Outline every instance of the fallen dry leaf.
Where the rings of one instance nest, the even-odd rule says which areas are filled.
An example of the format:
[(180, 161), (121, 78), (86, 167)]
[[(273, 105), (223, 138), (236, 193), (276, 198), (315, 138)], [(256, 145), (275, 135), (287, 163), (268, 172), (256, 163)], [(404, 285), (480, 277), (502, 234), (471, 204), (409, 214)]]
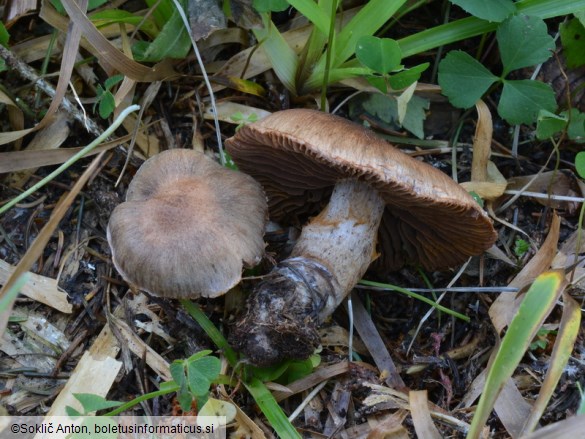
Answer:
[(416, 433), (420, 438), (437, 439), (441, 439), (441, 435), (434, 423), (431, 417), (428, 404), (427, 390), (413, 391), (409, 391), (409, 402), (411, 415)]
[[(517, 288), (521, 290), (531, 284), (538, 275), (549, 269), (556, 254), (559, 235), (560, 218), (554, 213), (552, 219), (547, 237), (539, 250), (512, 281), (508, 286)], [(510, 323), (522, 299), (521, 293), (517, 294), (500, 294), (490, 308), (489, 313), (491, 319), (494, 326), (499, 333)]]
[[(58, 113), (56, 117), (47, 125), (40, 130), (36, 132), (34, 136), (24, 151), (52, 150), (59, 148), (68, 137), (70, 132), (67, 121), (67, 116), (63, 113)], [(22, 188), (32, 174), (36, 172), (37, 168), (33, 167), (26, 170), (9, 175), (6, 182), (10, 186), (18, 188)]]

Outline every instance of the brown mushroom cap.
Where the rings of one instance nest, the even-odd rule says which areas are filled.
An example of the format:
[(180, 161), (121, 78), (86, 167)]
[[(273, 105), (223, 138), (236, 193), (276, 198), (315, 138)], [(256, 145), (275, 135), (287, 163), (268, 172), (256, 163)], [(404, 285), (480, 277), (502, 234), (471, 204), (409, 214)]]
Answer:
[(469, 194), (444, 173), (403, 153), (365, 128), (345, 119), (318, 111), (303, 109), (294, 109), (275, 113), (258, 122), (244, 127), (226, 142), (227, 150), (241, 171), (253, 176), (263, 185), (268, 197), (271, 217), (277, 220), (285, 220), (295, 216), (304, 217), (318, 213), (338, 180), (352, 178), (367, 182), (379, 192), (386, 205), (379, 233), (379, 244), (382, 255), (381, 262), (384, 269), (395, 270), (407, 263), (419, 263), (427, 270), (448, 268), (460, 264), (470, 256), (480, 254), (494, 243), (496, 236), (491, 220)]
[(116, 207), (110, 218), (107, 231), (114, 264), (123, 277), (138, 288), (159, 296), (178, 298), (215, 297), (224, 293), (240, 281), (243, 265), (251, 266), (258, 263), (264, 252), (263, 234), (267, 213), (266, 199), (260, 185), (249, 176), (223, 167), (203, 155), (192, 150), (172, 149), (154, 156), (142, 165), (129, 186), (125, 202)]

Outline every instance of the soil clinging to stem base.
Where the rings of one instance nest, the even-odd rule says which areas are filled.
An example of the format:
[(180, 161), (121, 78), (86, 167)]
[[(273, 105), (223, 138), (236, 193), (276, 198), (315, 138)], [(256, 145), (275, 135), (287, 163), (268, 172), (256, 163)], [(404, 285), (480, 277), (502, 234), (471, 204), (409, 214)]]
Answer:
[(384, 202), (375, 190), (366, 183), (355, 180), (345, 180), (336, 184), (328, 206), (305, 227), (289, 258), (278, 265), (254, 291), (248, 302), (248, 308), (243, 318), (237, 323), (231, 338), (235, 348), (243, 352), (252, 363), (261, 366), (275, 364), (287, 358), (300, 359), (307, 358), (319, 344), (318, 327), (338, 306), (359, 280), (375, 257), (375, 241), (384, 208)]

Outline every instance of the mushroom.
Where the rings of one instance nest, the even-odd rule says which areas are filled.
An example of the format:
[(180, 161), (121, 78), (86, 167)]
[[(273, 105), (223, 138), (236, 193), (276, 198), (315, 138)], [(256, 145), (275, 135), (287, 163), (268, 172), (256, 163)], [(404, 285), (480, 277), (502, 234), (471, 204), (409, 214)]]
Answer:
[(201, 153), (184, 149), (172, 149), (156, 155), (144, 162), (129, 185), (125, 201), (114, 209), (107, 228), (107, 238), (111, 248), (114, 265), (123, 278), (137, 288), (159, 296), (177, 298), (216, 297), (226, 292), (240, 281), (243, 266), (253, 266), (259, 262), (264, 252), (263, 232), (267, 216), (266, 198), (259, 184), (250, 176), (223, 167)]
[(234, 347), (244, 353), (254, 365), (270, 365), (287, 358), (305, 359), (319, 344), (317, 328), (335, 309), (353, 288), (380, 253), (380, 264), (387, 270), (395, 270), (408, 263), (416, 263), (429, 270), (449, 268), (460, 264), (470, 256), (480, 254), (494, 243), (496, 235), (490, 219), (471, 196), (444, 173), (401, 152), (366, 129), (343, 118), (312, 110), (295, 109), (275, 113), (256, 123), (244, 127), (226, 142), (227, 150), (241, 171), (251, 175), (262, 184), (268, 197), (271, 217), (276, 220), (315, 215), (304, 228), (289, 257), (278, 264), (252, 292), (245, 314), (234, 326), (231, 338)]

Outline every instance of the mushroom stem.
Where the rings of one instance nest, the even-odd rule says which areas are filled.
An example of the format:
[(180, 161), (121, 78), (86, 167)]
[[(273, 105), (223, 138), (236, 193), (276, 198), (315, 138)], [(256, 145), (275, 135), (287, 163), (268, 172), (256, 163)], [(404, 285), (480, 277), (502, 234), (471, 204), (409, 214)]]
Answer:
[(385, 203), (376, 190), (366, 183), (355, 180), (343, 180), (336, 184), (327, 207), (305, 227), (293, 249), (291, 256), (275, 267), (263, 282), (259, 284), (250, 296), (246, 313), (236, 324), (231, 339), (234, 347), (244, 353), (253, 364), (264, 366), (272, 365), (288, 358), (301, 359), (307, 358), (319, 344), (318, 327), (337, 307), (361, 278), (376, 255), (375, 250), (377, 232), (383, 213)]

